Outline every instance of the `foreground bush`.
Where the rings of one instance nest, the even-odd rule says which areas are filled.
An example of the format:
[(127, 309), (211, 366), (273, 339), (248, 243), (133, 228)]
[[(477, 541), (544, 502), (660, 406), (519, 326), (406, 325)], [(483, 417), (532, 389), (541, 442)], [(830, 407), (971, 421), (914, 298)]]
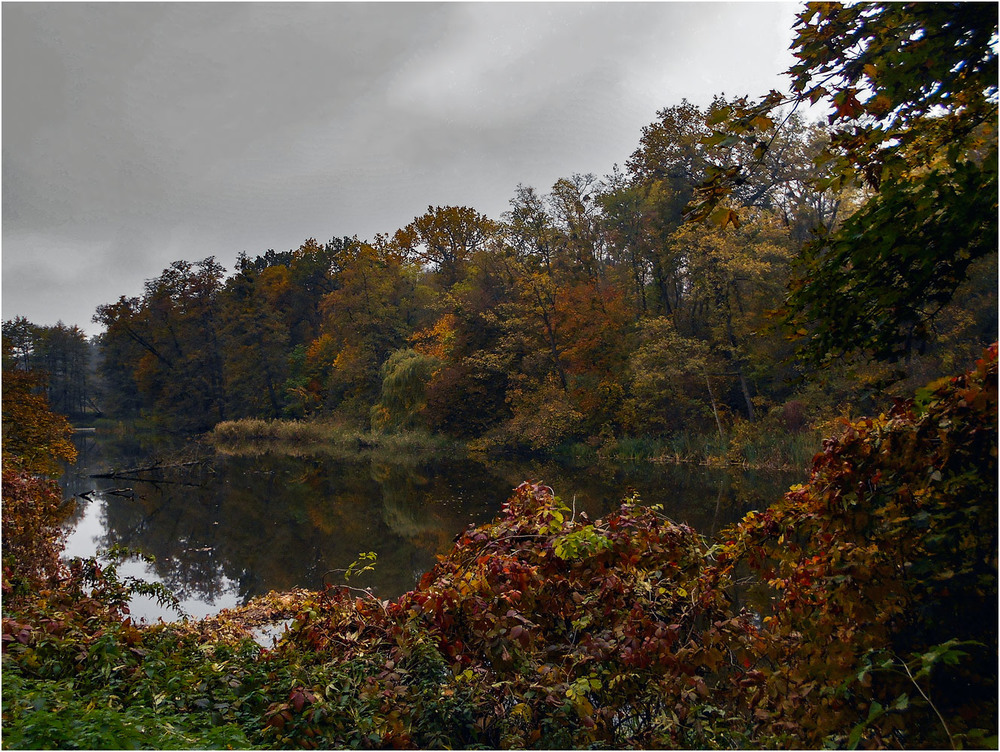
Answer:
[(729, 615), (727, 597), (706, 574), (706, 545), (692, 530), (660, 518), (654, 510), (626, 503), (619, 512), (595, 523), (565, 507), (543, 486), (523, 484), (505, 506), (505, 515), (493, 524), (467, 531), (414, 591), (389, 604), (351, 597), (346, 590), (333, 591), (300, 617), (278, 653), (313, 664), (310, 680), (268, 711), (269, 735), (282, 746), (315, 739), (322, 746), (388, 745), (395, 746), (579, 747), (586, 746), (701, 746), (738, 743), (738, 733), (717, 720), (715, 706), (732, 703), (734, 661), (750, 661), (743, 645), (753, 630), (747, 617)]
[(31, 474), (5, 464), (3, 468), (3, 510), (2, 518), (3, 562), (3, 593), (6, 600), (26, 594), (50, 583), (52, 576), (60, 570), (59, 554), (62, 549), (62, 536), (59, 526), (66, 515), (58, 485), (54, 482)]
[[(4, 603), (4, 745), (23, 747), (184, 746), (327, 747), (910, 747), (996, 747), (997, 625), (997, 367), (995, 346), (970, 374), (932, 385), (885, 417), (852, 423), (817, 454), (810, 479), (767, 510), (749, 515), (711, 547), (692, 530), (630, 500), (601, 521), (574, 513), (542, 485), (520, 485), (494, 524), (468, 529), (415, 589), (391, 603), (346, 586), (264, 600), (205, 622), (138, 628), (127, 619), (126, 593), (113, 570), (89, 562), (50, 574), (48, 588)], [(289, 632), (277, 646), (265, 650), (248, 637), (253, 622), (291, 616)], [(734, 585), (749, 572), (757, 573), (750, 593)], [(737, 610), (736, 599), (748, 599), (757, 611)]]
[(848, 424), (838, 438), (828, 440), (815, 459), (809, 483), (794, 488), (767, 511), (749, 514), (737, 527), (723, 532), (717, 560), (724, 574), (747, 562), (759, 575), (765, 590), (764, 648), (754, 666), (757, 683), (748, 698), (759, 728), (793, 746), (848, 745), (919, 747), (997, 746), (997, 348), (995, 344), (971, 373), (931, 384), (910, 401), (899, 400), (889, 415)]

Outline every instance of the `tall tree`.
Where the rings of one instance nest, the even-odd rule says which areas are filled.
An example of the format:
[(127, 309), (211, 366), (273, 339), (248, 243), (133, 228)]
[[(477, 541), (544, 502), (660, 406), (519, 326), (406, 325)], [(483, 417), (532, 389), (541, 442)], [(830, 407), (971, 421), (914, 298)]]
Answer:
[(773, 128), (779, 108), (806, 102), (827, 104), (832, 137), (819, 157), (830, 174), (821, 186), (837, 189), (852, 182), (868, 189), (870, 198), (840, 227), (820, 227), (817, 237), (807, 245), (788, 299), (788, 321), (806, 339), (802, 354), (815, 363), (832, 362), (847, 352), (864, 352), (880, 358), (899, 358), (922, 348), (932, 334), (933, 321), (953, 295), (974, 260), (997, 251), (997, 14), (994, 4), (960, 3), (810, 3), (799, 16), (792, 48), (799, 61), (789, 69), (793, 92), (788, 98), (774, 92), (756, 103), (744, 99), (720, 111), (716, 124), (716, 143), (738, 142), (753, 150), (753, 158), (716, 170), (700, 189), (700, 201), (692, 208), (692, 217), (719, 216), (720, 202), (754, 175), (772, 147), (761, 135)]
[(470, 207), (429, 207), (426, 212), (395, 233), (392, 241), (405, 258), (417, 261), (436, 271), (440, 278), (443, 289), (447, 290), (459, 280), (466, 264), (474, 252), (480, 248), (495, 229), (495, 224), (485, 216)]
[(315, 389), (315, 399), (332, 409), (343, 403), (342, 408), (358, 417), (368, 416), (370, 406), (378, 399), (381, 387), (380, 369), (391, 353), (403, 347), (414, 327), (422, 321), (416, 311), (416, 267), (405, 260), (395, 245), (380, 238), (373, 244), (354, 239), (338, 250), (334, 261), (333, 290), (321, 298), (320, 308), (323, 319), (319, 335), (308, 345), (302, 367), (311, 374), (306, 384)]
[(289, 267), (280, 263), (260, 268), (241, 259), (238, 271), (226, 283), (221, 300), (221, 329), (226, 387), (230, 417), (264, 416), (272, 418), (281, 417), (286, 401), (283, 385), (288, 377), (288, 353), (290, 349), (291, 334), (287, 316), (291, 291)]
[(72, 416), (81, 415), (91, 407), (92, 403), (89, 385), (89, 375), (91, 355), (91, 346), (84, 332), (76, 326), (69, 326), (59, 322), (53, 327), (39, 327), (39, 335), (36, 347), (35, 367), (47, 375), (47, 395), (53, 411)]
[(759, 210), (746, 214), (739, 228), (727, 230), (690, 224), (680, 228), (670, 237), (670, 242), (685, 259), (685, 285), (687, 292), (685, 306), (673, 318), (681, 333), (703, 340), (728, 366), (727, 381), (734, 381), (744, 413), (751, 420), (755, 419), (754, 382), (770, 382), (777, 369), (782, 338), (778, 333), (768, 332), (767, 312), (780, 304), (789, 273), (789, 263), (792, 252), (788, 230), (775, 214)]
[(13, 319), (4, 321), (2, 325), (2, 333), (4, 345), (3, 355), (5, 360), (5, 367), (9, 359), (11, 368), (17, 367), (26, 370), (31, 369), (39, 332), (39, 328), (24, 317), (19, 315)]
[[(219, 296), (224, 270), (212, 256), (194, 264), (184, 261), (173, 262), (158, 278), (147, 281), (142, 298), (121, 298), (117, 303), (99, 306), (94, 319), (108, 328), (101, 342), (107, 373), (118, 375), (129, 369), (138, 391), (152, 408), (154, 415), (170, 428), (181, 430), (205, 430), (226, 417), (226, 400), (220, 322)], [(137, 357), (127, 362), (122, 358)]]
[(39, 326), (33, 324), (23, 317), (18, 317), (12, 320), (3, 322), (3, 336), (9, 350), (5, 356), (14, 367), (37, 372), (44, 387), (46, 396), (53, 410), (63, 415), (78, 416), (94, 408), (91, 372), (93, 347), (83, 331), (76, 326), (68, 326), (60, 321), (55, 326)]
[(554, 183), (548, 198), (553, 227), (558, 231), (560, 271), (565, 274), (572, 274), (596, 283), (602, 275), (607, 260), (605, 235), (602, 231), (602, 208), (598, 197), (605, 187), (591, 174), (574, 174), (569, 178), (561, 178)]

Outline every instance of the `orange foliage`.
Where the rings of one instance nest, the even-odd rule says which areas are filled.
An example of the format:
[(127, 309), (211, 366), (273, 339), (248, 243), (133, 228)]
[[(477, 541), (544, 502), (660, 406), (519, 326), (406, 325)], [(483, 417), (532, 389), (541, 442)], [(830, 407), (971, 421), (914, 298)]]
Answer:
[(3, 504), (2, 525), (3, 547), (3, 593), (5, 599), (25, 595), (49, 584), (60, 575), (62, 569), (61, 556), (64, 534), (59, 526), (67, 514), (58, 485), (53, 481), (38, 477), (5, 461), (3, 468)]
[(414, 333), (409, 339), (413, 349), (420, 353), (436, 357), (444, 360), (449, 358), (454, 343), (457, 324), (457, 317), (451, 313), (445, 313), (430, 327)]
[(3, 375), (2, 416), (3, 454), (5, 460), (28, 472), (55, 475), (60, 473), (59, 461), (71, 462), (75, 461), (77, 453), (71, 439), (73, 429), (66, 418), (51, 411), (46, 397), (38, 391), (40, 387), (40, 378), (34, 373), (17, 369), (5, 370)]

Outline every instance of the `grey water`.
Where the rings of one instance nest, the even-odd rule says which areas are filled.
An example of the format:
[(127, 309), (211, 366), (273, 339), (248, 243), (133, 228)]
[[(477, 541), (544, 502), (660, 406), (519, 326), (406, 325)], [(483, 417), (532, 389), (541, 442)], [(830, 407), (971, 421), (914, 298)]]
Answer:
[[(143, 467), (162, 447), (146, 442), (95, 434), (76, 434), (79, 457), (60, 480), (65, 495), (77, 498), (76, 510), (66, 523), (66, 557), (91, 557), (118, 544), (154, 557), (152, 564), (132, 557), (119, 566), (119, 574), (165, 584), (179, 597), (185, 613), (195, 619), (243, 604), (254, 596), (297, 588), (320, 589), (327, 583), (344, 583), (343, 572), (366, 551), (378, 554), (374, 571), (349, 581), (352, 586), (368, 587), (381, 598), (393, 598), (412, 588), (468, 525), (489, 522), (501, 513), (501, 506), (521, 481), (544, 482), (567, 504), (595, 519), (618, 508), (626, 496), (637, 494), (642, 503), (662, 505), (664, 514), (710, 538), (751, 510), (765, 507), (805, 474), (769, 473), (648, 463), (578, 467), (536, 462), (483, 463), (469, 459), (395, 462), (358, 457), (353, 462), (322, 455), (304, 458), (273, 455), (246, 457), (199, 454), (201, 461), (117, 478), (91, 477), (115, 469)], [(132, 617), (149, 621), (178, 619), (177, 612), (138, 595), (131, 604)]]

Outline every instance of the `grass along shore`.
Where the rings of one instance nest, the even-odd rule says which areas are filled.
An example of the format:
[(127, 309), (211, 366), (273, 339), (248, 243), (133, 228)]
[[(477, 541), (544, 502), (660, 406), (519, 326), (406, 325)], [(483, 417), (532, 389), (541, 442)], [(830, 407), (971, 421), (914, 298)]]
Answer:
[(416, 457), (440, 455), (458, 450), (464, 451), (464, 445), (442, 436), (416, 430), (398, 433), (388, 433), (365, 431), (333, 421), (317, 420), (306, 421), (284, 420), (243, 419), (221, 422), (203, 437), (205, 441), (223, 454), (250, 456), (268, 453), (278, 453), (294, 456), (300, 456), (320, 453), (348, 457), (366, 453)]
[[(678, 432), (668, 437), (607, 437), (603, 441), (567, 442), (552, 450), (553, 458), (573, 464), (652, 462), (781, 471), (796, 470), (807, 467), (820, 443), (821, 433), (815, 430), (792, 432), (775, 430), (773, 426), (740, 423), (725, 435)], [(476, 447), (448, 437), (418, 429), (395, 432), (366, 431), (342, 422), (327, 420), (265, 420), (253, 418), (222, 422), (204, 436), (206, 442), (221, 453), (242, 456), (278, 453), (293, 456), (324, 454), (348, 458), (366, 454), (416, 458), (450, 455), (481, 454)], [(503, 453), (503, 447), (491, 447), (487, 453)]]

